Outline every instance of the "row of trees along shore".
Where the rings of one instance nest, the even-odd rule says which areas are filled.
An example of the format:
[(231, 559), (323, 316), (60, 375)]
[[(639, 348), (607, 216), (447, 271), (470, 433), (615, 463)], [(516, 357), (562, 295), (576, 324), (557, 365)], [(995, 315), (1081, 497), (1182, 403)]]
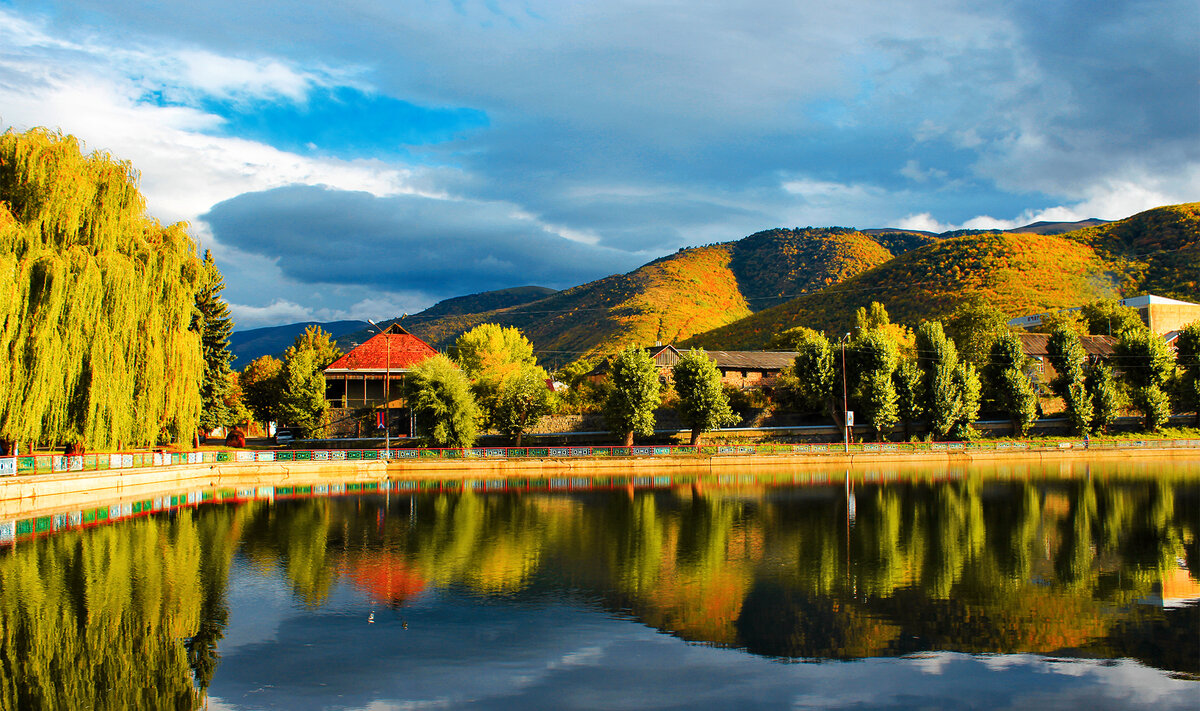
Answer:
[[(1060, 398), (1064, 414), (1075, 432), (1084, 436), (1105, 432), (1122, 410), (1140, 413), (1146, 430), (1158, 430), (1168, 422), (1171, 411), (1200, 413), (1200, 322), (1192, 323), (1180, 332), (1174, 353), (1162, 337), (1151, 332), (1135, 310), (1108, 299), (1086, 305), (1077, 312), (1060, 312), (1047, 318), (1040, 330), (1048, 335), (1048, 360), (1056, 375), (1046, 384), (1050, 392), (1041, 394), (1030, 376), (1032, 365), (1016, 332), (1008, 327), (1008, 316), (982, 300), (964, 302), (946, 322), (924, 321), (915, 331), (890, 322), (885, 307), (877, 302), (858, 310), (853, 331), (836, 341), (805, 327), (792, 328), (776, 337), (775, 345), (798, 352), (792, 371), (782, 378), (779, 389), (785, 399), (792, 396), (797, 410), (823, 410), (840, 426), (843, 396), (881, 440), (900, 425), (906, 438), (912, 438), (914, 424), (922, 424), (932, 439), (968, 440), (978, 436), (973, 427), (982, 410), (1009, 418), (1014, 436), (1026, 436), (1041, 412), (1042, 394)], [(1115, 353), (1108, 359), (1093, 358), (1084, 350), (1083, 335), (1113, 335)]]
[[(932, 440), (967, 440), (979, 437), (974, 425), (984, 413), (1009, 419), (1013, 436), (1025, 437), (1042, 412), (1042, 402), (1057, 400), (1075, 432), (1082, 436), (1105, 433), (1121, 411), (1141, 414), (1146, 430), (1157, 430), (1167, 423), (1171, 412), (1200, 412), (1200, 321), (1182, 330), (1174, 352), (1143, 323), (1135, 310), (1104, 300), (1046, 318), (1049, 360), (1056, 377), (1040, 386), (1031, 376), (1033, 365), (1007, 315), (981, 299), (963, 303), (945, 322), (927, 321), (914, 330), (891, 321), (882, 303), (858, 309), (853, 329), (839, 340), (800, 326), (777, 335), (774, 347), (797, 352), (794, 363), (762, 400), (768, 406), (799, 413), (823, 414), (838, 427), (843, 426), (843, 397), (877, 440), (922, 435)], [(597, 385), (583, 377), (594, 363), (582, 360), (556, 374), (574, 387), (560, 396), (546, 389), (547, 372), (536, 363), (532, 346), (516, 328), (486, 323), (462, 335), (447, 356), (438, 356), (417, 367), (409, 383), (411, 400), (426, 444), (455, 447), (471, 446), (481, 431), (492, 430), (515, 436), (515, 444), (544, 415), (561, 411), (602, 410), (610, 430), (628, 444), (654, 432), (656, 412), (665, 405), (674, 409), (697, 445), (702, 434), (740, 421), (731, 401), (747, 395), (722, 384), (718, 369), (703, 350), (685, 351), (666, 384), (646, 349), (629, 346), (610, 359), (606, 382)], [(1088, 355), (1081, 337), (1095, 334), (1114, 335), (1114, 353), (1107, 363)]]

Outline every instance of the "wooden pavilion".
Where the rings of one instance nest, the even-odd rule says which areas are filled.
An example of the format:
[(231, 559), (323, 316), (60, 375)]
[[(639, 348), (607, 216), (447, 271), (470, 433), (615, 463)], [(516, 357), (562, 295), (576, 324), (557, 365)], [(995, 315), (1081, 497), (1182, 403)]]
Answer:
[[(393, 323), (325, 368), (326, 398), (333, 410), (341, 410), (342, 417), (366, 409), (387, 409), (388, 421), (407, 431), (409, 418), (407, 413), (397, 411), (406, 409), (404, 382), (407, 374), (415, 365), (438, 353), (435, 349), (397, 324)], [(334, 420), (338, 419), (339, 413), (333, 412)], [(393, 425), (393, 432), (399, 429)]]

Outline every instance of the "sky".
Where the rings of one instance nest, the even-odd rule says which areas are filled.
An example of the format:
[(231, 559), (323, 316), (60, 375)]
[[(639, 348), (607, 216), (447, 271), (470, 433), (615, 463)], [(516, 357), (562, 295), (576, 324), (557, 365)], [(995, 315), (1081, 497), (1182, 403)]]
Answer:
[(1036, 220), (1119, 219), (1151, 207), (1200, 200), (1200, 7), (1192, 0), (1005, 0), (922, 0), (886, 4), (876, 0), (598, 1), (441, 0), (305, 2), (0, 1), (0, 125), (21, 131), (41, 125), (78, 136), (86, 147), (130, 161), (139, 172), (149, 214), (164, 222), (187, 221), (202, 248), (211, 250), (227, 281), (225, 295), (239, 329), (311, 320), (397, 317), (453, 296), (527, 284), (564, 288), (633, 268), (682, 247), (728, 241), (774, 227), (832, 226), (946, 229), (1019, 226)]

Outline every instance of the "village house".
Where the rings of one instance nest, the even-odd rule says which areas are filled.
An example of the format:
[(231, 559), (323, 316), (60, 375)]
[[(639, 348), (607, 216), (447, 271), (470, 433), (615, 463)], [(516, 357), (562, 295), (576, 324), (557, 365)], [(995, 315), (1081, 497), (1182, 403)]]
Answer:
[[(707, 355), (715, 364), (721, 375), (722, 383), (741, 389), (772, 388), (780, 375), (792, 365), (797, 354), (793, 352), (775, 351), (707, 351)], [(672, 345), (657, 344), (644, 349), (655, 363), (661, 382), (669, 382), (672, 376), (672, 369), (683, 354)], [(588, 378), (594, 380), (606, 378), (611, 364), (606, 359), (588, 373)]]
[[(1048, 347), (1051, 336), (1047, 334), (1027, 333), (1018, 333), (1016, 337), (1020, 340), (1024, 354), (1032, 360), (1028, 370), (1031, 380), (1035, 385), (1042, 384), (1048, 386), (1057, 374), (1050, 362)], [(1080, 342), (1089, 360), (1094, 363), (1107, 362), (1112, 358), (1117, 339), (1110, 336), (1080, 336)]]
[(386, 410), (391, 432), (397, 435), (411, 435), (411, 420), (404, 394), (404, 384), (407, 373), (416, 365), (437, 353), (431, 346), (394, 323), (336, 360), (323, 371), (326, 387), (326, 399), (330, 405), (330, 419), (334, 433), (342, 435), (361, 435), (361, 425), (354, 415), (366, 410)]

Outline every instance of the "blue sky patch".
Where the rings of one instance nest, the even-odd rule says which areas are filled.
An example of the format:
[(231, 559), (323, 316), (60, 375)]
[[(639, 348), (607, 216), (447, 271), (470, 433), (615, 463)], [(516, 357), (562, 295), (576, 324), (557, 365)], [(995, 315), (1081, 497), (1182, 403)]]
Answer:
[(369, 93), (347, 87), (313, 89), (302, 103), (284, 99), (265, 101), (207, 98), (200, 107), (226, 120), (218, 131), (223, 135), (259, 141), (285, 151), (308, 155), (330, 155), (342, 158), (391, 157), (407, 155), (407, 147), (443, 142), (488, 125), (488, 117), (483, 111), (467, 108), (430, 108), (382, 95)]

